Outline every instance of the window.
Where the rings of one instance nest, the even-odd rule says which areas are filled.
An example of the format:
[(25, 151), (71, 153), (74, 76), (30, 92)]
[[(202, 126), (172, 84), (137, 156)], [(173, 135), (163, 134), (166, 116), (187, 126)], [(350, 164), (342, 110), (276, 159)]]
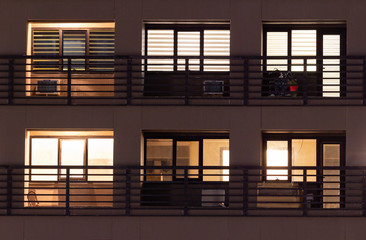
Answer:
[[(71, 71), (114, 71), (114, 40), (115, 36), (114, 29), (114, 23), (38, 23), (32, 23), (31, 27), (32, 35), (32, 46), (31, 54), (35, 56), (45, 56), (56, 57), (53, 59), (38, 58), (33, 59), (32, 71), (68, 71), (68, 59), (64, 57), (63, 61), (58, 60), (58, 56), (71, 57)], [(97, 58), (102, 55), (104, 58)], [(111, 56), (111, 58), (105, 58), (107, 56)]]
[[(197, 167), (212, 166), (229, 166), (229, 139), (228, 134), (187, 134), (153, 133), (145, 133), (145, 147), (144, 166), (167, 167), (171, 166), (172, 168), (146, 170), (145, 177), (146, 181), (164, 181), (183, 180), (185, 176), (184, 169), (173, 169), (177, 166), (193, 166)], [(212, 181), (229, 181), (229, 169), (189, 169), (187, 177), (191, 180)]]
[(146, 43), (145, 56), (170, 56), (166, 59), (148, 59), (147, 64), (147, 71), (186, 71), (185, 58), (179, 59), (179, 57), (193, 57), (187, 61), (189, 71), (216, 71), (221, 72), (230, 70), (229, 59), (204, 59), (204, 57), (217, 56), (230, 56), (230, 33), (229, 26), (225, 24), (200, 25), (196, 24), (159, 25), (149, 24), (146, 27)]
[[(32, 131), (33, 136), (30, 136), (30, 150), (29, 165), (33, 167), (40, 166), (54, 166), (58, 168), (42, 169), (32, 168), (30, 174), (30, 181), (52, 181), (65, 180), (66, 176), (66, 169), (61, 166), (79, 166), (83, 167), (88, 166), (113, 166), (113, 138), (108, 131), (106, 136), (102, 133), (90, 132), (79, 132), (74, 134), (58, 132), (48, 132), (48, 134), (37, 133), (37, 131)], [(74, 168), (70, 170), (70, 179), (90, 181), (113, 181), (112, 169), (90, 169), (86, 170), (82, 168)], [(81, 133), (81, 135), (76, 134)]]
[(225, 21), (224, 23), (206, 24), (146, 24), (144, 52), (147, 59), (145, 62), (144, 96), (228, 96), (230, 91), (229, 73), (230, 69), (230, 27)]
[[(320, 156), (319, 153), (327, 143), (333, 143), (338, 144), (338, 148), (339, 152), (344, 146), (344, 138), (342, 135), (332, 134), (319, 135), (313, 134), (266, 134), (263, 136), (264, 140), (264, 149), (265, 167), (278, 167), (275, 169), (266, 170), (266, 180), (282, 180), (294, 182), (302, 182), (304, 173), (303, 170), (295, 169), (290, 172), (288, 167), (310, 167), (325, 166), (327, 165), (326, 160), (322, 161), (323, 156)], [(316, 170), (307, 169), (306, 172), (308, 182), (316, 182)], [(338, 158), (338, 166), (342, 166), (341, 160)], [(341, 156), (340, 151), (338, 155)]]
[[(344, 94), (344, 64), (342, 64), (342, 59), (346, 54), (345, 26), (336, 24), (332, 25), (319, 24), (317, 25), (288, 25), (284, 24), (278, 25), (266, 24), (263, 26), (264, 34), (264, 56), (270, 58), (265, 60), (265, 70), (270, 73), (276, 70), (283, 71), (291, 71), (296, 77), (299, 82), (299, 93), (303, 90), (302, 85), (306, 80), (309, 96), (338, 97)], [(271, 90), (264, 87), (262, 90), (270, 94)], [(264, 81), (264, 85), (269, 86), (268, 82)]]

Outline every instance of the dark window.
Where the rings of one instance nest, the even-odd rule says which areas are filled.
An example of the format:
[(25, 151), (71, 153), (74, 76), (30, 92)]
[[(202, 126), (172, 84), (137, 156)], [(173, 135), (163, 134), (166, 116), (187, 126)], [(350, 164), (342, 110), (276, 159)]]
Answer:
[[(145, 179), (148, 181), (168, 181), (184, 179), (184, 169), (175, 169), (173, 167), (185, 166), (195, 167), (212, 166), (229, 166), (229, 138), (228, 134), (211, 134), (207, 135), (197, 134), (169, 134), (147, 133), (145, 135), (145, 146), (144, 165), (157, 167), (161, 166), (166, 167), (171, 166), (173, 169), (161, 169), (147, 170)], [(218, 170), (188, 169), (188, 178), (193, 180), (214, 181), (228, 181), (228, 170)]]

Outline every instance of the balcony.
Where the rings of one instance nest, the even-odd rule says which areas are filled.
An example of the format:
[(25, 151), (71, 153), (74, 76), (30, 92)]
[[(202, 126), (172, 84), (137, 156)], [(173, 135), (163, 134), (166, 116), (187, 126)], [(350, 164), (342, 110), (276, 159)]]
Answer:
[[(248, 56), (218, 57), (157, 57), (123, 56), (118, 55), (102, 57), (79, 57), (75, 59), (71, 57), (17, 56), (0, 56), (0, 105), (163, 105), (176, 106), (180, 105), (199, 106), (310, 106), (361, 106), (366, 104), (366, 56), (330, 57), (317, 58), (313, 56), (289, 57), (254, 57)], [(291, 64), (291, 73), (296, 83), (285, 77), (288, 72), (275, 70), (288, 68), (284, 62), (294, 62), (299, 64)], [(94, 68), (90, 67), (92, 61)]]
[[(68, 215), (149, 216), (292, 216), (296, 217), (305, 216), (344, 216), (361, 217), (366, 216), (366, 167), (292, 167), (287, 169), (286, 177), (289, 181), (273, 180), (269, 181), (266, 175), (272, 169), (284, 169), (280, 167), (248, 167), (242, 166), (220, 167), (150, 167), (128, 166), (101, 167), (65, 166), (58, 167), (52, 166), (1, 166), (0, 171), (0, 215), (53, 215), (57, 216)], [(271, 179), (276, 177), (272, 170)], [(282, 175), (277, 175), (280, 180)]]

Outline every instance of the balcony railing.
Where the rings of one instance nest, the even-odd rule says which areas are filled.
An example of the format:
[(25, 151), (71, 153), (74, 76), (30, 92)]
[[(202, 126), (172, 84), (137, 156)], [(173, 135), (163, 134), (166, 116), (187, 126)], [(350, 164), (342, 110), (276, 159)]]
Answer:
[[(275, 175), (276, 172), (267, 170), (283, 169), (283, 167), (273, 167), (269, 168), (237, 166), (225, 167), (99, 167), (64, 166), (60, 167), (50, 166), (36, 166), (30, 167), (2, 166), (0, 170), (0, 215), (95, 215), (132, 216), (314, 216), (345, 216), (362, 217), (366, 216), (366, 167), (289, 167), (286, 175)], [(287, 179), (287, 182), (275, 179)]]
[[(289, 57), (253, 57), (249, 56), (223, 57), (173, 57), (165, 56), (161, 57), (123, 56), (116, 55), (112, 58), (108, 56), (104, 57), (75, 57), (15, 56), (0, 56), (0, 105), (9, 105), (13, 104), (22, 105), (186, 105), (243, 106), (248, 105), (261, 106), (284, 105), (294, 106), (311, 105), (366, 105), (366, 56), (330, 57), (317, 58), (313, 56)], [(295, 82), (285, 76), (289, 70), (294, 77)]]

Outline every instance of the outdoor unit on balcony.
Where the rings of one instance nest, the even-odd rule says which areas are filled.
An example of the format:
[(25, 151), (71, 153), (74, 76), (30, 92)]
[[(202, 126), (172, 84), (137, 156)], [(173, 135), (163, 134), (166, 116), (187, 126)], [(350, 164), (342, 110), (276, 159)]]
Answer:
[(37, 80), (36, 90), (36, 94), (39, 95), (60, 95), (59, 86), (59, 81), (57, 80), (39, 80), (38, 82)]
[(203, 86), (204, 94), (209, 95), (223, 95), (224, 87), (224, 81), (214, 80), (205, 80)]
[(202, 189), (201, 200), (201, 205), (204, 207), (226, 207), (225, 204), (225, 190), (223, 189)]

